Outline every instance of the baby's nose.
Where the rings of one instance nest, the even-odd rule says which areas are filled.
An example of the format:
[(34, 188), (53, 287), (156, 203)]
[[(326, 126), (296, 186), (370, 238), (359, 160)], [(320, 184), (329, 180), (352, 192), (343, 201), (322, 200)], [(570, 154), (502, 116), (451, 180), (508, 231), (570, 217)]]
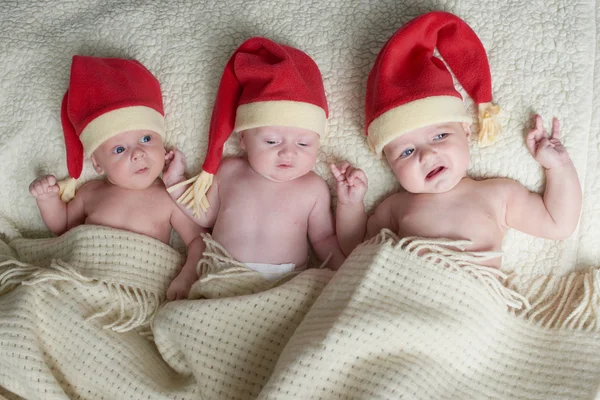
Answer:
[(146, 154), (145, 151), (139, 148), (135, 148), (132, 153), (132, 158), (133, 160), (137, 160), (141, 158), (144, 158)]
[(281, 148), (279, 152), (280, 155), (289, 155), (294, 153), (295, 151), (295, 146), (292, 144), (284, 144)]
[(419, 150), (420, 158), (421, 160), (425, 160), (428, 159), (436, 154), (435, 148), (434, 150), (433, 147), (429, 146), (424, 146), (420, 149)]

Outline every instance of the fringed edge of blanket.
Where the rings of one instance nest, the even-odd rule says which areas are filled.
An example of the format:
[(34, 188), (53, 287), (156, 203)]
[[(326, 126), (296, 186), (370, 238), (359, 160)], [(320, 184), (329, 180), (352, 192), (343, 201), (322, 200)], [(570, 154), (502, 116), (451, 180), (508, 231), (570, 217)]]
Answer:
[(110, 295), (109, 306), (87, 317), (86, 321), (97, 319), (116, 312), (117, 316), (112, 322), (105, 324), (103, 328), (122, 333), (141, 327), (151, 322), (163, 299), (159, 294), (138, 287), (115, 282), (110, 282), (89, 277), (80, 273), (72, 266), (60, 260), (53, 259), (49, 268), (32, 265), (13, 259), (0, 262), (0, 295), (10, 292), (20, 285), (33, 286), (50, 283), (47, 287), (54, 295), (59, 295), (59, 291), (53, 284), (59, 282), (69, 282), (82, 287), (88, 288), (105, 287)]
[[(292, 271), (273, 281), (266, 280), (260, 273), (255, 271), (233, 258), (228, 251), (208, 234), (202, 234), (206, 248), (197, 266), (198, 280), (192, 287), (188, 299), (232, 297), (257, 293), (276, 287), (288, 281), (303, 271)], [(320, 267), (324, 268), (330, 257)]]
[(584, 331), (591, 331), (600, 330), (600, 268), (591, 268), (586, 270), (573, 272), (564, 276), (548, 275), (529, 276), (517, 274), (509, 275), (508, 284), (513, 287), (517, 287), (532, 304), (527, 310), (516, 310), (513, 314), (534, 322), (541, 327), (550, 328), (560, 328)]
[(465, 273), (483, 283), (488, 293), (498, 302), (507, 306), (510, 313), (544, 328), (553, 329), (569, 329), (589, 332), (600, 330), (600, 268), (592, 268), (582, 271), (576, 271), (564, 276), (550, 275), (532, 275), (528, 276), (515, 273), (509, 275), (496, 268), (479, 265), (480, 262), (500, 256), (499, 252), (472, 252), (463, 250), (470, 241), (458, 241), (443, 239), (434, 239), (414, 237), (400, 238), (391, 231), (385, 229), (379, 234), (362, 245), (374, 245), (387, 243), (403, 250), (415, 257), (423, 258), (433, 264), (443, 265), (453, 271)]
[(506, 286), (507, 275), (498, 269), (478, 264), (477, 263), (501, 256), (500, 252), (479, 252), (465, 251), (465, 246), (472, 242), (468, 241), (414, 237), (399, 238), (394, 232), (384, 228), (379, 234), (360, 246), (384, 244), (385, 243), (401, 249), (414, 257), (420, 258), (433, 265), (440, 265), (454, 272), (463, 273), (482, 283), (484, 288), (495, 301), (511, 309), (521, 309), (530, 307), (528, 299), (515, 290)]

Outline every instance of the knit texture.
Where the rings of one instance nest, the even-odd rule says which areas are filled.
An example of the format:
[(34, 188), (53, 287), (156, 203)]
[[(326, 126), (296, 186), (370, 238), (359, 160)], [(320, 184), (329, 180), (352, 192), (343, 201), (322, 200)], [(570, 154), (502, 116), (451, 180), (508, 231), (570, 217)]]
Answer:
[[(542, 296), (531, 279), (524, 280), (522, 289), (534, 296), (527, 300), (511, 288), (498, 292), (491, 276), (499, 283), (506, 283), (506, 277), (491, 268), (472, 266), (460, 255), (430, 253), (428, 259), (415, 255), (440, 243), (422, 241), (413, 246), (412, 239), (399, 240), (390, 230), (384, 232), (354, 252), (324, 290), (294, 334), (280, 357), (272, 376), (259, 399), (499, 399), (593, 399), (600, 383), (600, 332), (598, 328), (600, 288), (597, 270), (580, 273), (592, 283), (592, 304), (582, 293), (590, 291), (577, 284), (571, 294), (560, 290), (563, 278), (545, 277), (553, 282)], [(588, 320), (579, 327), (557, 324), (550, 330), (532, 314), (570, 314), (589, 304)], [(563, 294), (562, 301), (551, 301), (556, 293)], [(553, 303), (546, 311), (539, 306)]]
[[(250, 295), (219, 294), (217, 298), (168, 302), (156, 312), (138, 311), (146, 302), (136, 299), (135, 290), (158, 294), (159, 301), (182, 261), (177, 252), (162, 243), (140, 235), (101, 227), (81, 226), (56, 239), (32, 240), (16, 239), (1, 247), (0, 289), (0, 396), (11, 392), (28, 399), (67, 398), (96, 399), (168, 398), (187, 399), (341, 399), (404, 398), (591, 399), (600, 385), (600, 286), (597, 268), (565, 276), (507, 276), (495, 269), (478, 265), (479, 261), (497, 254), (461, 252), (464, 242), (410, 238), (400, 240), (388, 230), (356, 249), (337, 273), (324, 269), (309, 269), (273, 288)], [(217, 248), (211, 248), (202, 262), (221, 256)], [(132, 294), (121, 304), (120, 289)], [(152, 335), (147, 335), (148, 322), (152, 320)]]

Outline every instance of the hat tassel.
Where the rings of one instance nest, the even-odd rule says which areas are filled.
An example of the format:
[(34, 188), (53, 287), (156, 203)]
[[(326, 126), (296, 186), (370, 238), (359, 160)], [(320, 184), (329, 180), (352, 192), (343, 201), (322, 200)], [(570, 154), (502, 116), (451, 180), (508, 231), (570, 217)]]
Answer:
[(201, 173), (187, 180), (174, 185), (166, 189), (170, 193), (185, 185), (192, 183), (186, 190), (177, 200), (178, 203), (182, 204), (188, 208), (191, 208), (195, 217), (200, 217), (200, 210), (205, 213), (210, 206), (206, 195), (213, 182), (214, 175), (203, 170)]
[(60, 190), (59, 193), (61, 200), (65, 202), (68, 202), (74, 198), (76, 190), (77, 179), (73, 178), (67, 178), (57, 182)]
[(490, 102), (479, 104), (478, 108), (479, 126), (479, 130), (478, 143), (480, 147), (486, 147), (491, 145), (496, 142), (501, 131), (501, 126), (498, 119), (498, 115), (501, 109), (500, 107)]

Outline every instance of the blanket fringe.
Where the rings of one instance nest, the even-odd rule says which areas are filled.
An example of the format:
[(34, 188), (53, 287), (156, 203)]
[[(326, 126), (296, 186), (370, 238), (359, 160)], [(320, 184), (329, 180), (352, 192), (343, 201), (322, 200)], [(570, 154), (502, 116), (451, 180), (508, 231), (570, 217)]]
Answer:
[[(145, 325), (151, 322), (162, 300), (159, 295), (140, 288), (119, 283), (102, 281), (83, 275), (72, 266), (62, 260), (52, 259), (49, 269), (21, 262), (15, 259), (11, 259), (0, 263), (0, 296), (14, 289), (19, 285), (34, 286), (45, 283), (68, 282), (75, 284), (81, 287), (92, 288), (101, 285), (105, 286), (109, 291), (111, 304), (105, 309), (101, 310), (86, 318), (87, 321), (104, 317), (115, 312), (117, 313), (116, 319), (109, 323), (104, 325), (103, 328), (123, 333)], [(53, 284), (48, 286), (54, 295), (59, 295), (58, 291)]]
[(480, 281), (491, 297), (499, 303), (513, 309), (527, 309), (531, 307), (527, 298), (506, 285), (507, 275), (496, 268), (480, 265), (481, 262), (501, 256), (501, 252), (479, 252), (465, 251), (466, 246), (472, 242), (468, 241), (461, 241), (445, 239), (439, 239), (412, 237), (400, 238), (392, 231), (385, 229), (377, 235), (362, 245), (370, 245), (388, 243), (409, 253), (419, 257), (433, 264), (440, 264), (455, 272), (464, 273)]
[(278, 279), (273, 281), (268, 281), (258, 272), (251, 269), (231, 256), (224, 247), (207, 234), (202, 234), (206, 247), (203, 256), (197, 267), (199, 279), (191, 288), (188, 298), (190, 299), (231, 297), (252, 294), (264, 291), (279, 285), (297, 275), (302, 271), (292, 271)]
[(508, 282), (511, 286), (519, 287), (521, 292), (531, 301), (531, 307), (527, 310), (513, 312), (517, 315), (532, 321), (545, 328), (562, 328), (586, 331), (600, 330), (600, 270), (591, 268), (584, 271), (576, 271), (564, 276), (544, 275), (529, 277), (522, 275), (514, 274), (509, 277)]

